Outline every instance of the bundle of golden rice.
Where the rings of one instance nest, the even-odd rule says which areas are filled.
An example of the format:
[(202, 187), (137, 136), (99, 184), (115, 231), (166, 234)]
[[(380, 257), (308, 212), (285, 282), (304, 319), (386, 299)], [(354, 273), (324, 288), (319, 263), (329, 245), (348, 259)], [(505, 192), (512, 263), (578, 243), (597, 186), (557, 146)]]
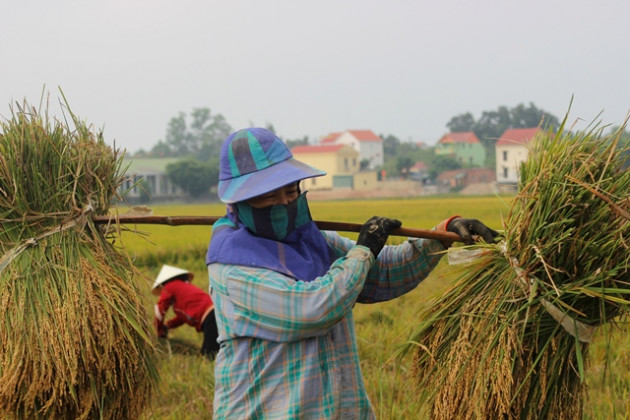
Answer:
[(577, 133), (565, 131), (564, 123), (557, 134), (550, 132), (540, 135), (534, 142), (528, 159), (520, 171), (520, 190), (504, 223), (504, 238), (500, 243), (474, 245), (467, 250), (479, 256), (467, 263), (450, 289), (424, 310), (409, 342), (418, 345), (414, 365), (422, 389), (426, 390), (433, 419), (580, 419), (583, 409), (584, 376), (589, 341), (596, 327), (627, 314), (630, 292), (630, 170), (624, 169), (626, 152), (616, 143), (622, 130), (608, 137), (602, 137), (602, 130), (596, 127)]
[(103, 229), (92, 224), (91, 215), (106, 214), (123, 180), (120, 166), (123, 159), (103, 141), (102, 133), (95, 134), (72, 114), (74, 128), (41, 116), (26, 105), (12, 112), (12, 119), (0, 122), (0, 313), (0, 418), (124, 419), (137, 417), (146, 405), (157, 383), (156, 355), (140, 294), (134, 282), (134, 269), (129, 259), (115, 249)]

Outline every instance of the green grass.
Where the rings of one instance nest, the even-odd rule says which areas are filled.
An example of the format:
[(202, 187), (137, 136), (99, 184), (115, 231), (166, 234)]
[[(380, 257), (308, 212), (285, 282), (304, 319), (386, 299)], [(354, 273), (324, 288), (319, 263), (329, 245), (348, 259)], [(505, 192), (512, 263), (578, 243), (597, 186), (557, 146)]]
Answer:
[[(429, 299), (442, 291), (449, 281), (451, 273), (444, 259), (433, 273), (413, 291), (398, 299), (388, 302), (370, 305), (357, 305), (354, 311), (362, 370), (369, 396), (379, 419), (419, 419), (428, 418), (420, 401), (418, 388), (412, 373), (410, 355), (398, 360), (393, 356), (397, 349), (407, 341), (412, 327), (422, 321), (416, 317), (421, 308), (428, 304)], [(187, 325), (169, 332), (170, 353), (166, 341), (161, 342), (160, 362), (161, 386), (153, 408), (145, 414), (145, 419), (210, 419), (212, 415), (213, 383), (213, 363), (197, 355), (201, 342), (201, 335)], [(362, 223), (374, 214), (398, 218), (403, 221), (403, 226), (427, 229), (454, 214), (480, 219), (492, 228), (501, 229), (502, 215), (507, 214), (512, 197), (440, 197), (432, 198), (388, 200), (310, 202), (313, 219)], [(170, 226), (138, 225), (139, 230), (145, 233), (144, 237), (126, 231), (121, 238), (123, 246), (135, 259), (136, 265), (145, 276), (141, 281), (141, 289), (147, 298), (147, 315), (152, 316), (155, 299), (150, 293), (150, 285), (162, 264), (173, 264), (195, 272), (195, 284), (207, 291), (208, 281), (205, 266), (205, 252), (211, 233), (210, 226)], [(589, 393), (585, 415), (589, 419), (623, 419), (630, 415), (630, 340), (627, 336), (627, 327), (602, 328), (590, 349), (590, 366), (586, 374)], [(155, 215), (223, 215), (224, 205), (217, 204), (193, 206), (162, 206), (153, 208)], [(392, 237), (390, 243), (398, 243), (405, 239)], [(611, 362), (606, 370), (604, 362), (607, 356)], [(356, 237), (356, 233), (345, 236)]]

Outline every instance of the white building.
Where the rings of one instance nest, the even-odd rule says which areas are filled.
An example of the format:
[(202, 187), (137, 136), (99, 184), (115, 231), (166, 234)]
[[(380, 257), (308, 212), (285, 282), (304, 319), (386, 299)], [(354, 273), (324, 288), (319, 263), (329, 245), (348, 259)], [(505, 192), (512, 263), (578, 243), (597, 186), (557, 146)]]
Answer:
[(510, 129), (506, 130), (495, 144), (496, 158), (496, 182), (499, 184), (517, 184), (519, 179), (520, 165), (526, 160), (529, 153), (529, 144), (536, 134), (543, 131), (538, 128), (521, 128), (517, 129)]
[(374, 169), (383, 165), (383, 142), (380, 137), (370, 130), (348, 130), (344, 132), (331, 133), (320, 141), (321, 145), (337, 144), (341, 144), (349, 146), (359, 152), (359, 162), (368, 161), (367, 169)]

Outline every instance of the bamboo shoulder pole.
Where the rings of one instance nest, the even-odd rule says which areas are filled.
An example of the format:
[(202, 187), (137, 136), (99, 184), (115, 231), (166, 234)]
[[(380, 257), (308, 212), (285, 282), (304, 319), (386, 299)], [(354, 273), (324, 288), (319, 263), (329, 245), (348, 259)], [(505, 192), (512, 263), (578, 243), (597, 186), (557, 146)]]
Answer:
[[(99, 224), (109, 224), (113, 223), (124, 224), (160, 224), (173, 226), (190, 225), (212, 225), (222, 217), (213, 216), (126, 216), (93, 216), (94, 223)], [(443, 232), (413, 228), (402, 228), (393, 229), (390, 235), (451, 241), (461, 242), (460, 236), (451, 232)], [(326, 230), (352, 232), (360, 232), (361, 224), (343, 222), (325, 221), (314, 221), (320, 230)]]

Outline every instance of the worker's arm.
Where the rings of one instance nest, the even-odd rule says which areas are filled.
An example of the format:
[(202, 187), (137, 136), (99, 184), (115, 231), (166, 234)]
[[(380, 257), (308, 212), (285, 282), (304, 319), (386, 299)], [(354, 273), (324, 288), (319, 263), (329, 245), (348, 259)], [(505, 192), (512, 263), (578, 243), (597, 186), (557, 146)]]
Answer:
[[(357, 299), (358, 303), (372, 303), (386, 301), (396, 298), (414, 289), (422, 280), (426, 278), (439, 262), (445, 250), (443, 245), (439, 240), (419, 239), (411, 239), (399, 245), (387, 245), (380, 252), (377, 259), (371, 267), (361, 292)], [(355, 242), (334, 232), (324, 232), (329, 245), (340, 255), (355, 246)]]
[(334, 262), (326, 274), (309, 282), (300, 281), (271, 270), (257, 268), (219, 264), (208, 265), (215, 309), (226, 317), (225, 326), (228, 337), (256, 337), (274, 341), (290, 341), (325, 334), (351, 310), (361, 289), (367, 272), (373, 261), (373, 256), (367, 247), (358, 246), (350, 250), (347, 255)]

